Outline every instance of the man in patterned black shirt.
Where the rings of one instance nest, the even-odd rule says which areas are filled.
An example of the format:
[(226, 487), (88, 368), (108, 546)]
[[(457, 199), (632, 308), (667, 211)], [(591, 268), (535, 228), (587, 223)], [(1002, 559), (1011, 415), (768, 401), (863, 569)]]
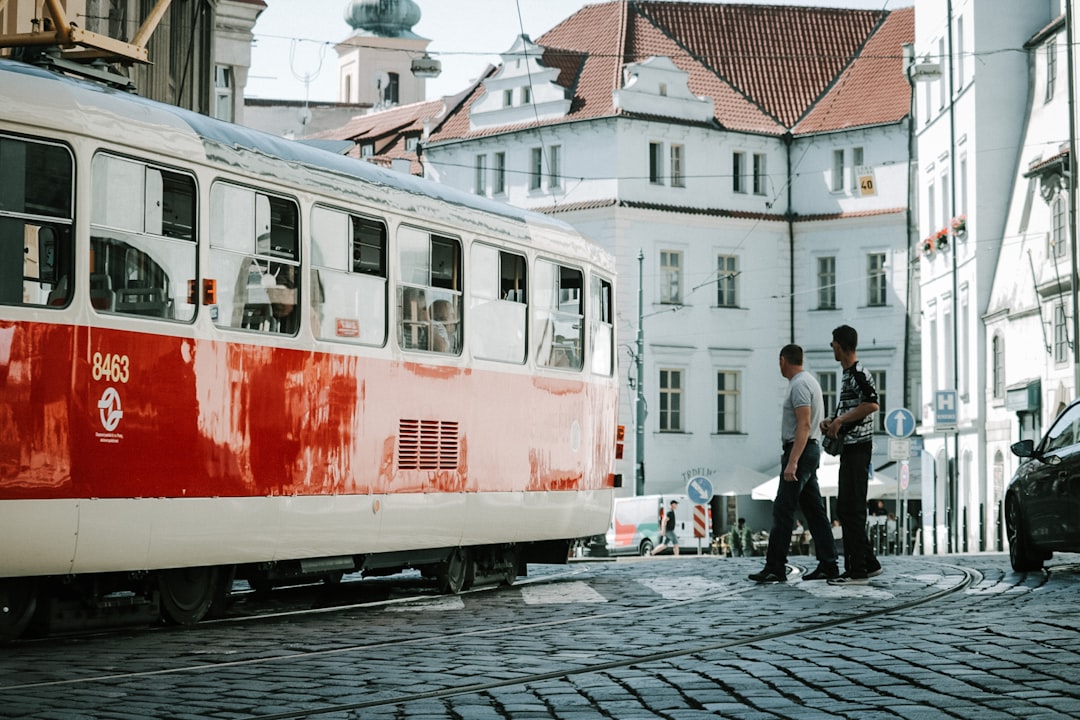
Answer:
[(843, 368), (840, 398), (836, 416), (822, 421), (820, 427), (823, 434), (843, 440), (840, 462), (837, 503), (837, 513), (843, 532), (845, 558), (845, 572), (839, 577), (828, 580), (830, 584), (866, 584), (868, 578), (881, 574), (881, 565), (874, 555), (866, 533), (868, 472), (873, 448), (873, 414), (879, 409), (877, 392), (870, 375), (857, 360), (857, 330), (847, 325), (842, 325), (833, 330), (831, 344), (835, 358)]

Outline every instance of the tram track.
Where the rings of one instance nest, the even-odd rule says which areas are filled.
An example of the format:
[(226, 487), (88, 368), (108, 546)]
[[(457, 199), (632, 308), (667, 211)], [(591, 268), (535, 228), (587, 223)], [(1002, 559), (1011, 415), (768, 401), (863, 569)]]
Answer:
[[(643, 664), (733, 649), (844, 626), (930, 604), (974, 586), (982, 577), (978, 571), (958, 566), (936, 563), (960, 573), (960, 580), (955, 584), (922, 597), (863, 612), (850, 614), (827, 620), (808, 623), (797, 627), (759, 633), (749, 637), (700, 644), (690, 647), (642, 654), (627, 658), (588, 664), (570, 669), (538, 673), (423, 692), (301, 710), (259, 715), (257, 720), (296, 720), (334, 713), (358, 711), (475, 694), (576, 676), (627, 668)], [(731, 590), (726, 596), (738, 595), (753, 590), (754, 585)], [(688, 604), (701, 600), (686, 600), (666, 604), (665, 608)]]
[[(958, 578), (955, 582), (915, 598), (812, 622), (802, 622), (784, 627), (753, 628), (743, 636), (660, 651), (648, 651), (645, 647), (629, 648), (598, 662), (583, 662), (553, 672), (525, 673), (508, 677), (432, 689), (424, 692), (391, 694), (364, 700), (257, 715), (260, 720), (284, 720), (396, 706), (487, 692), (703, 654), (714, 653), (854, 624), (877, 617), (931, 604), (978, 584), (982, 576), (977, 571), (944, 563), (927, 563), (939, 565)], [(142, 678), (182, 677), (202, 673), (224, 673), (236, 669), (301, 663), (352, 654), (371, 656), (410, 646), (429, 647), (434, 643), (445, 645), (468, 638), (509, 635), (521, 637), (576, 624), (629, 621), (635, 615), (660, 613), (700, 603), (716, 603), (760, 591), (760, 586), (740, 583), (723, 592), (654, 604), (578, 614), (540, 621), (468, 628), (450, 633), (423, 633), (414, 637), (353, 644), (341, 647), (285, 653), (271, 657), (262, 656), (149, 670), (90, 676), (16, 685), (0, 686), (0, 692), (15, 691), (23, 692), (95, 684), (125, 683)], [(380, 604), (418, 602), (435, 599), (429, 595), (329, 608), (309, 609), (216, 621), (222, 624), (290, 617), (365, 608)], [(582, 570), (518, 582), (515, 587), (571, 582)]]

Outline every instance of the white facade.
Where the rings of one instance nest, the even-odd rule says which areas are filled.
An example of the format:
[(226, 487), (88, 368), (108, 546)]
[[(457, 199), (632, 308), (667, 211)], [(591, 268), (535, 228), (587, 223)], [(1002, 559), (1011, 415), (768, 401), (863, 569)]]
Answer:
[[(903, 398), (907, 271), (906, 196), (907, 130), (903, 123), (792, 139), (724, 130), (712, 118), (712, 98), (695, 97), (687, 88), (686, 75), (664, 57), (626, 66), (614, 104), (640, 112), (523, 129), (512, 105), (484, 113), (482, 126), (489, 134), (424, 145), (425, 173), (435, 180), (522, 206), (557, 213), (617, 257), (621, 394), (620, 421), (628, 430), (623, 467), (624, 494), (634, 493), (635, 370), (633, 357), (638, 321), (639, 252), (643, 254), (644, 395), (649, 412), (644, 427), (645, 493), (682, 493), (690, 477), (705, 475), (720, 489), (758, 471), (763, 480), (776, 473), (780, 455), (780, 407), (786, 386), (777, 366), (780, 347), (794, 341), (807, 350), (807, 370), (833, 376), (838, 390), (840, 370), (829, 347), (833, 327), (848, 322), (860, 331), (859, 355), (865, 366), (887, 378), (888, 408), (899, 406)], [(509, 51), (498, 74), (484, 82), (492, 97), (528, 82)], [(876, 177), (876, 195), (862, 196), (852, 189), (854, 148)], [(832, 259), (836, 301), (822, 301), (818, 259)], [(843, 186), (833, 189), (835, 149), (844, 149)], [(533, 90), (537, 96), (553, 96), (562, 89), (554, 85)], [(874, 297), (869, 297), (868, 263), (875, 262)], [(882, 434), (874, 465), (888, 461)], [(740, 178), (735, 180), (736, 154), (740, 157)]]
[[(1030, 276), (1026, 256), (1018, 246), (1028, 231), (1019, 229), (1025, 223), (1035, 235), (1041, 210), (1032, 203), (1030, 218), (1024, 219), (1028, 182), (1018, 176), (1037, 153), (1048, 156), (1042, 133), (1051, 131), (1038, 112), (1031, 113), (1032, 94), (1026, 53), (1016, 51), (1058, 15), (1058, 2), (1013, 2), (1009, 0), (917, 0), (915, 62), (941, 62), (942, 79), (915, 85), (918, 173), (916, 191), (920, 248), (941, 230), (951, 230), (953, 217), (966, 216), (966, 232), (948, 235), (949, 249), (920, 253), (923, 407), (918, 415), (925, 444), (923, 459), (923, 532), (927, 552), (970, 551), (1001, 548), (1000, 491), (1017, 463), (1007, 450), (1010, 432), (1003, 399), (992, 394), (991, 335), (1002, 334), (1007, 354), (1006, 367), (1012, 383), (1040, 375), (1042, 344), (1027, 315), (1036, 307), (1021, 288)], [(935, 392), (956, 390), (956, 432), (944, 426), (935, 415)]]

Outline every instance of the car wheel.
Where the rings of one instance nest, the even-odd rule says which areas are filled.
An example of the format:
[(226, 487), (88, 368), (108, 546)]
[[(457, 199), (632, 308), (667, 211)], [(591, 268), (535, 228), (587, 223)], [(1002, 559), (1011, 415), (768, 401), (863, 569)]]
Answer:
[(652, 541), (648, 539), (644, 539), (641, 543), (639, 547), (639, 556), (645, 556), (650, 555), (654, 547)]
[(1018, 572), (1031, 572), (1043, 570), (1043, 559), (1041, 555), (1033, 551), (1032, 547), (1019, 501), (1014, 498), (1010, 498), (1007, 503), (1007, 516), (1006, 521), (1011, 567)]

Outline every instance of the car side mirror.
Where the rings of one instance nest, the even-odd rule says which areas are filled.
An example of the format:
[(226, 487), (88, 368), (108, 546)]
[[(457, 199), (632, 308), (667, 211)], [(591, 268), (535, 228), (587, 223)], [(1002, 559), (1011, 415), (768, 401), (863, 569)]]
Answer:
[(1034, 441), (1030, 439), (1025, 439), (1012, 444), (1010, 448), (1013, 454), (1021, 458), (1025, 458), (1034, 456)]

